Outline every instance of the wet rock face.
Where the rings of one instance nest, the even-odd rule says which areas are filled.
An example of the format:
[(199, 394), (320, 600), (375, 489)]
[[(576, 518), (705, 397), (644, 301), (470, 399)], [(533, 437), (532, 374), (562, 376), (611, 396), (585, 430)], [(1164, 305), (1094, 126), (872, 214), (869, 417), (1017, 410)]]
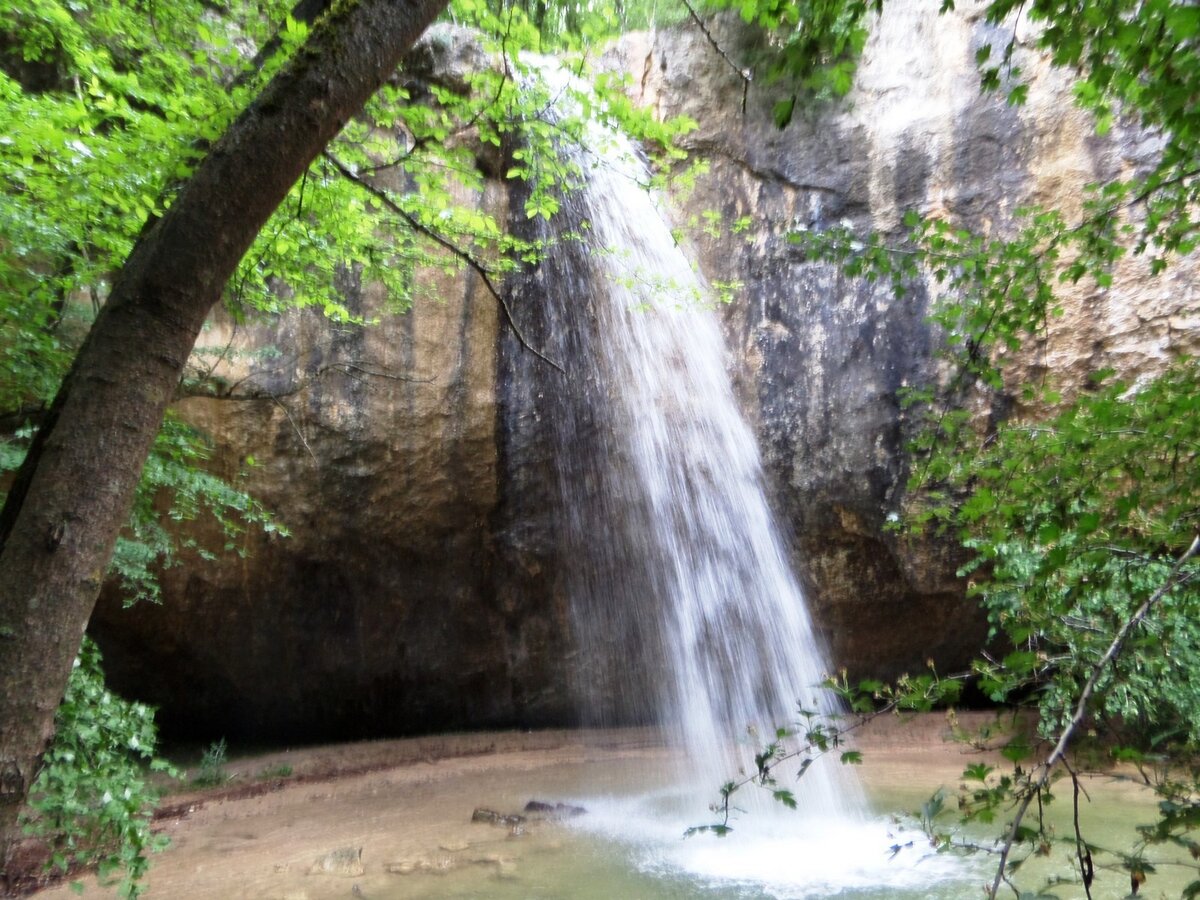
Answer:
[[(787, 130), (775, 129), (770, 111), (781, 90), (753, 85), (744, 97), (742, 80), (699, 32), (630, 38), (613, 55), (615, 64), (637, 74), (636, 98), (666, 116), (686, 113), (700, 124), (687, 141), (712, 167), (681, 200), (685, 216), (716, 209), (726, 223), (748, 215), (754, 224), (747, 233), (699, 240), (700, 263), (710, 279), (743, 284), (724, 314), (735, 376), (757, 429), (780, 511), (792, 532), (795, 560), (837, 664), (857, 673), (888, 678), (935, 660), (943, 671), (965, 664), (987, 634), (983, 617), (965, 599), (955, 571), (962, 560), (952, 542), (898, 540), (883, 528), (888, 515), (903, 508), (909, 462), (903, 449), (913, 433), (896, 393), (904, 386), (937, 383), (936, 337), (925, 319), (936, 284), (919, 284), (902, 298), (804, 258), (786, 239), (788, 230), (842, 224), (865, 231), (896, 232), (907, 209), (952, 218), (977, 228), (1005, 228), (1018, 207), (1032, 203), (1058, 206), (1069, 216), (1079, 213), (1086, 183), (1144, 167), (1156, 145), (1133, 129), (1119, 129), (1102, 141), (1072, 103), (1068, 79), (1034, 58), (1019, 60), (1032, 83), (1028, 103), (1019, 109), (980, 94), (973, 61), (977, 47), (1009, 39), (970, 13), (938, 17), (935, 5), (889, 4), (875, 21), (854, 89), (843, 102), (799, 109)], [(1083, 284), (1064, 291), (1064, 316), (1014, 367), (1025, 378), (1051, 370), (1069, 394), (1090, 369), (1111, 365), (1129, 379), (1158, 371), (1172, 354), (1196, 349), (1193, 262), (1188, 259), (1163, 279), (1149, 279), (1140, 261), (1123, 261), (1110, 291)], [(755, 38), (735, 18), (716, 23), (714, 34), (734, 58)], [(994, 399), (997, 412), (1019, 409), (1015, 393)]]
[[(927, 384), (936, 377), (936, 337), (925, 322), (930, 297), (921, 287), (904, 297), (843, 276), (831, 266), (807, 262), (786, 238), (788, 230), (837, 224), (889, 232), (908, 208), (928, 210), (933, 197), (970, 198), (966, 205), (982, 209), (1026, 177), (1020, 157), (1020, 126), (1008, 110), (981, 104), (966, 61), (968, 34), (953, 35), (964, 60), (948, 70), (947, 36), (933, 31), (938, 50), (919, 60), (897, 56), (896, 30), (922, 31), (913, 23), (889, 21), (878, 27), (860, 74), (860, 88), (845, 102), (800, 112), (786, 131), (773, 126), (771, 92), (751, 89), (742, 113), (740, 80), (699, 35), (676, 38), (674, 43), (628, 47), (630, 68), (644, 55), (643, 96), (664, 115), (689, 114), (701, 124), (689, 140), (710, 162), (710, 171), (685, 201), (688, 214), (715, 208), (726, 222), (750, 215), (757, 226), (746, 234), (703, 239), (697, 249), (709, 278), (743, 285), (724, 315), (736, 379), (756, 426), (781, 515), (791, 532), (794, 558), (835, 663), (858, 675), (889, 677), (923, 667), (929, 657), (950, 668), (965, 664), (986, 635), (983, 619), (963, 598), (954, 574), (958, 561), (951, 546), (903, 546), (883, 528), (888, 513), (899, 508), (908, 471), (904, 447), (911, 434), (897, 394), (904, 385)], [(749, 38), (739, 23), (722, 24), (719, 41), (734, 48)]]
[[(220, 375), (248, 400), (193, 398), (179, 404), (181, 414), (214, 437), (217, 470), (229, 477), (244, 468), (244, 483), (293, 533), (284, 539), (251, 533), (211, 564), (192, 559), (163, 573), (164, 603), (123, 610), (115, 590), (105, 596), (92, 623), (115, 688), (161, 706), (160, 720), (168, 733), (185, 736), (269, 739), (335, 739), (469, 727), (546, 724), (566, 720), (568, 711), (555, 671), (564, 654), (532, 598), (496, 598), (488, 522), (498, 498), (495, 392), (497, 304), (476, 282), (458, 279), (434, 285), (442, 299), (394, 315), (381, 292), (348, 279), (342, 291), (352, 311), (381, 322), (372, 328), (338, 327), (316, 314), (288, 314), (275, 328), (238, 329), (214, 322), (200, 343), (214, 349), (234, 341)], [(189, 531), (203, 546), (219, 549), (224, 540), (207, 525)], [(508, 200), (499, 192), (480, 200), (502, 214)]]

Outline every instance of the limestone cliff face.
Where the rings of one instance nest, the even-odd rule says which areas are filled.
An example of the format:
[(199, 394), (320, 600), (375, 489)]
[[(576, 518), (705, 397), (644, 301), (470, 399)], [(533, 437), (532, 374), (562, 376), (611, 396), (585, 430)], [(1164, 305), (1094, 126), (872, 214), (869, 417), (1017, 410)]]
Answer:
[[(770, 108), (782, 93), (751, 85), (743, 112), (742, 79), (697, 31), (630, 38), (613, 56), (638, 77), (637, 98), (665, 115), (688, 114), (700, 124), (688, 142), (712, 167), (681, 203), (689, 214), (716, 209), (727, 222), (748, 214), (756, 224), (749, 234), (700, 239), (701, 262), (709, 277), (745, 285), (725, 313), (735, 373), (756, 423), (784, 515), (793, 530), (796, 560), (838, 664), (885, 677), (922, 668), (931, 657), (942, 670), (964, 664), (986, 634), (982, 618), (963, 597), (952, 543), (899, 541), (882, 528), (888, 513), (901, 509), (908, 470), (904, 448), (912, 427), (898, 405), (898, 388), (937, 382), (936, 337), (924, 321), (936, 284), (924, 284), (904, 298), (807, 261), (784, 239), (788, 230), (842, 224), (864, 231), (894, 232), (908, 209), (1002, 232), (1020, 206), (1038, 202), (1078, 214), (1086, 183), (1133, 172), (1150, 160), (1156, 144), (1133, 128), (1118, 128), (1103, 140), (1072, 103), (1068, 79), (1025, 53), (1016, 60), (1032, 81), (1028, 104), (1018, 109), (979, 93), (974, 51), (985, 42), (1003, 45), (1010, 37), (969, 12), (938, 17), (936, 4), (897, 3), (875, 20), (854, 89), (843, 101), (799, 110), (788, 129), (775, 129)], [(1050, 371), (1069, 393), (1088, 370), (1111, 365), (1130, 379), (1159, 370), (1170, 356), (1200, 345), (1192, 260), (1153, 280), (1139, 261), (1124, 261), (1110, 290), (1083, 284), (1064, 291), (1064, 316), (1052, 324), (1049, 337), (1020, 358), (1015, 372), (1026, 377)], [(735, 59), (752, 37), (738, 21), (716, 24), (713, 36)], [(1000, 396), (996, 412), (1012, 412), (1016, 401)]]
[[(179, 403), (180, 414), (215, 437), (217, 467), (229, 477), (245, 467), (244, 484), (293, 532), (285, 539), (253, 535), (211, 564), (192, 559), (163, 573), (164, 604), (123, 610), (115, 591), (106, 595), (92, 624), (116, 686), (162, 706), (162, 724), (173, 733), (266, 738), (343, 738), (459, 727), (560, 722), (568, 712), (550, 670), (562, 657), (540, 615), (496, 599), (490, 585), (489, 519), (498, 499), (495, 390), (498, 304), (474, 279), (442, 279), (428, 285), (440, 298), (395, 315), (380, 291), (344, 278), (343, 295), (352, 312), (381, 320), (373, 327), (336, 326), (316, 313), (290, 314), (275, 326), (240, 329), (216, 321), (200, 341), (211, 350), (230, 346), (219, 374), (247, 400), (192, 398)], [(480, 201), (503, 216), (507, 197), (498, 190)], [(194, 535), (209, 547), (222, 541), (206, 527)]]
[[(541, 510), (552, 501), (550, 463), (519, 421), (539, 412), (511, 390), (516, 379), (557, 377), (526, 353), (502, 323), (493, 299), (467, 281), (443, 284), (443, 303), (425, 303), (372, 329), (346, 331), (304, 314), (237, 337), (237, 348), (279, 347), (279, 359), (233, 365), (230, 380), (250, 375), (279, 400), (185, 400), (183, 414), (215, 435), (226, 474), (253, 455), (248, 485), (294, 532), (288, 540), (249, 539), (246, 557), (172, 569), (164, 579), (164, 607), (121, 612), (116, 596), (107, 597), (94, 623), (119, 687), (163, 705), (167, 725), (210, 735), (341, 736), (494, 725), (534, 725), (572, 720), (569, 630), (554, 543)], [(985, 636), (985, 624), (963, 597), (952, 543), (898, 541), (881, 526), (905, 501), (907, 423), (896, 390), (937, 379), (936, 338), (924, 320), (934, 285), (900, 298), (800, 258), (785, 237), (789, 229), (847, 221), (856, 228), (894, 231), (908, 208), (1002, 229), (1018, 206), (1033, 201), (1078, 210), (1086, 182), (1138, 169), (1156, 148), (1135, 130), (1118, 128), (1102, 141), (1073, 107), (1065, 78), (1028, 58), (1021, 64), (1034, 77), (1028, 105), (1018, 110), (979, 95), (972, 59), (981, 42), (1008, 40), (968, 13), (938, 18), (935, 4), (889, 3), (871, 37), (853, 94), (835, 104), (800, 110), (787, 130), (773, 127), (771, 89), (753, 85), (743, 101), (743, 83), (701, 34), (692, 30), (629, 38), (611, 56), (634, 75), (639, 99), (666, 115), (689, 113), (701, 126), (688, 140), (712, 168), (680, 203), (684, 216), (708, 209), (754, 221), (748, 233), (698, 241), (701, 263), (708, 277), (745, 285), (724, 312), (734, 376), (758, 434), (800, 571), (836, 662), (861, 675), (891, 676), (935, 659), (944, 671), (962, 664)], [(1123, 263), (1112, 288), (1075, 287), (1046, 340), (1020, 362), (1026, 375), (1052, 370), (1070, 388), (1087, 368), (1110, 365), (1133, 377), (1159, 370), (1171, 354), (1200, 348), (1191, 261), (1154, 280), (1134, 261)], [(753, 37), (731, 20), (713, 30), (732, 55)], [(386, 309), (385, 299), (349, 283), (346, 292), (370, 316)], [(229, 326), (216, 325), (205, 342), (223, 345)], [(500, 210), (508, 200), (498, 188), (483, 201)]]

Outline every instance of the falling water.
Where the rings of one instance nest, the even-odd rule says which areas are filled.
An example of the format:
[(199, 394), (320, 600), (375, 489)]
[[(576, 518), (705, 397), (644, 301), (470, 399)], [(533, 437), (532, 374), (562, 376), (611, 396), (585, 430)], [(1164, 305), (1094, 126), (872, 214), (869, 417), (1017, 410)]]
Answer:
[[(766, 495), (761, 460), (753, 433), (739, 410), (727, 369), (724, 343), (709, 291), (680, 247), (654, 195), (648, 190), (646, 165), (627, 140), (596, 127), (572, 151), (586, 183), (568, 196), (555, 224), (560, 242), (526, 287), (546, 307), (548, 352), (563, 361), (568, 373), (543, 392), (542, 414), (551, 424), (562, 511), (558, 530), (584, 685), (595, 717), (656, 720), (685, 751), (706, 799), (748, 762), (751, 747), (773, 736), (776, 727), (797, 722), (799, 707), (828, 715), (834, 708), (818, 685), (829, 672)], [(796, 791), (805, 809), (824, 816), (843, 815), (861, 805), (856, 784), (833, 758), (812, 767)], [(571, 229), (583, 234), (583, 241), (560, 240)]]
[[(675, 780), (659, 788), (574, 796), (590, 810), (578, 825), (623, 848), (640, 872), (663, 876), (664, 897), (683, 879), (725, 896), (808, 898), (843, 896), (880, 898), (963, 877), (957, 866), (915, 851), (898, 854), (891, 821), (870, 817), (854, 772), (835, 758), (818, 759), (795, 784), (796, 763), (779, 769), (779, 787), (794, 791), (800, 811), (787, 811), (750, 786), (736, 794), (732, 837), (682, 840), (685, 828), (714, 822), (709, 806), (723, 783), (753, 769), (753, 754), (778, 726), (795, 724), (800, 707), (826, 716), (837, 711), (828, 692), (817, 687), (829, 672), (766, 494), (762, 464), (753, 433), (738, 409), (715, 305), (676, 239), (647, 181), (647, 166), (627, 140), (594, 127), (567, 151), (583, 177), (551, 222), (521, 218), (526, 237), (546, 242), (551, 250), (530, 274), (513, 282), (510, 311), (520, 310), (521, 351), (513, 334), (504, 359), (504, 453), (512, 485), (520, 485), (504, 534), (522, 577), (551, 579), (551, 595), (566, 602), (577, 648), (570, 661), (590, 724), (654, 723), (664, 730), (680, 761)], [(550, 97), (565, 94), (564, 76), (549, 68)], [(531, 345), (566, 371), (560, 372), (528, 350)], [(548, 536), (556, 545), (553, 560), (544, 555)]]

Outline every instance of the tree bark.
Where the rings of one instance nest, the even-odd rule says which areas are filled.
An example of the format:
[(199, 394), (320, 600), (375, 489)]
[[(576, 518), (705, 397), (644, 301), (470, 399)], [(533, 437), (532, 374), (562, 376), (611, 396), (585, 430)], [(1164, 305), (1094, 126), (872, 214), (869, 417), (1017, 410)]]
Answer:
[(344, 0), (317, 24), (306, 45), (226, 131), (160, 220), (145, 228), (43, 422), (0, 514), (0, 862), (6, 869), (17, 817), (53, 727), (53, 720), (119, 531), (126, 520), (143, 464), (201, 325), (257, 233), (313, 159), (390, 75), (403, 55), (446, 4), (446, 0)]

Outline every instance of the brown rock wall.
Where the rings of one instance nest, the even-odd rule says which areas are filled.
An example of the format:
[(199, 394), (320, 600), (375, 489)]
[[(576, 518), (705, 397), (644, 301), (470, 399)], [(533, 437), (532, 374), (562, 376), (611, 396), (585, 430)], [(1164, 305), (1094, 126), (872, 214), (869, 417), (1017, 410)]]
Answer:
[[(973, 55), (982, 43), (1002, 44), (1010, 35), (985, 24), (975, 10), (938, 17), (936, 5), (889, 3), (874, 25), (852, 93), (842, 101), (799, 108), (787, 130), (775, 129), (770, 111), (783, 89), (753, 84), (743, 100), (741, 79), (698, 31), (631, 37), (612, 54), (615, 64), (640, 75), (635, 97), (665, 116), (687, 114), (700, 124), (688, 141), (712, 166), (696, 187), (678, 198), (685, 216), (717, 209), (727, 223), (748, 214), (754, 223), (748, 233), (699, 239), (700, 264), (710, 278), (744, 285), (724, 315), (734, 354), (733, 371), (756, 424), (783, 515), (793, 530), (796, 563), (838, 663), (858, 673), (889, 677), (935, 659), (944, 670), (965, 664), (986, 634), (982, 617), (964, 598), (955, 571), (962, 559), (950, 542), (898, 540), (883, 530), (886, 517), (904, 506), (908, 462), (904, 448), (913, 427), (899, 407), (898, 388), (937, 382), (937, 340), (924, 319), (938, 288), (931, 280), (899, 300), (888, 290), (845, 278), (830, 266), (808, 262), (785, 241), (788, 230), (846, 224), (856, 229), (894, 232), (908, 208), (1003, 233), (1023, 204), (1042, 203), (1079, 215), (1087, 183), (1144, 169), (1157, 144), (1135, 129), (1120, 126), (1102, 140), (1072, 102), (1068, 77), (1020, 50), (1017, 62), (1032, 79), (1028, 104), (1018, 109), (979, 93)], [(1193, 259), (1180, 262), (1164, 277), (1152, 280), (1141, 260), (1123, 260), (1110, 290), (1084, 283), (1063, 290), (1064, 310), (1044, 340), (1022, 352), (1013, 382), (1050, 372), (1067, 394), (1085, 381), (1086, 372), (1109, 365), (1131, 380), (1159, 371), (1170, 358), (1199, 347)], [(714, 24), (714, 37), (736, 60), (752, 34), (733, 16)], [(995, 411), (1022, 412), (1015, 395), (992, 399)]]
[[(496, 391), (498, 304), (476, 278), (428, 275), (427, 291), (441, 297), (396, 315), (379, 288), (343, 278), (343, 297), (354, 313), (380, 322), (367, 328), (332, 323), (316, 313), (290, 313), (274, 325), (238, 329), (226, 320), (213, 323), (201, 343), (231, 349), (217, 373), (236, 395), (264, 395), (253, 400), (190, 398), (178, 403), (179, 414), (214, 437), (216, 471), (235, 476), (291, 530), (287, 539), (252, 533), (212, 564), (192, 558), (162, 574), (164, 604), (123, 610), (115, 591), (108, 592), (92, 623), (117, 685), (163, 707), (161, 717), (168, 731), (206, 735), (293, 737), (345, 737), (564, 720), (563, 700), (544, 670), (561, 656), (541, 623), (521, 607), (520, 598), (498, 603), (491, 586), (490, 517), (497, 501)], [(206, 524), (189, 528), (202, 545), (219, 547), (223, 540)], [(481, 203), (503, 218), (508, 198), (495, 189)]]

